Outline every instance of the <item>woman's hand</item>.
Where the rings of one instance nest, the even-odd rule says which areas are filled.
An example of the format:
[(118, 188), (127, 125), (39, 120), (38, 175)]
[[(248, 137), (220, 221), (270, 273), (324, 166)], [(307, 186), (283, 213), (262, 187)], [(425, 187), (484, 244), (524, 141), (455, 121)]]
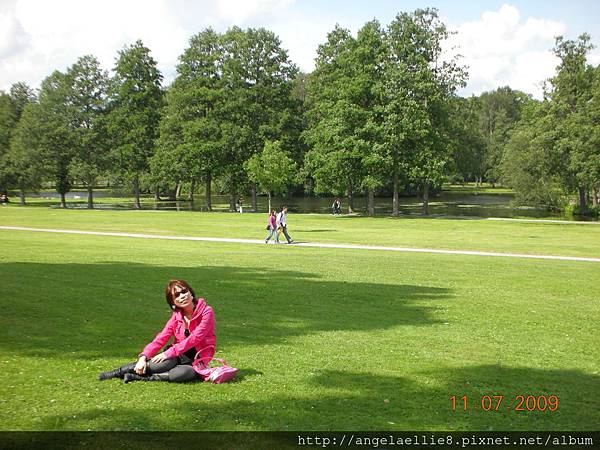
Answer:
[(135, 373), (139, 375), (141, 375), (145, 374), (146, 370), (147, 363), (146, 358), (145, 356), (141, 356), (138, 360), (134, 368)]
[(154, 356), (151, 360), (154, 363), (160, 363), (168, 359), (165, 354), (166, 353), (162, 352)]

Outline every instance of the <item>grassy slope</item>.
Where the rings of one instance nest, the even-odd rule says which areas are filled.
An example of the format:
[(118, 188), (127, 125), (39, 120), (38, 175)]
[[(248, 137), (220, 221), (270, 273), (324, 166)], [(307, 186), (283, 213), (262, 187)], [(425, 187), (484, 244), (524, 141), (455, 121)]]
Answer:
[[(375, 429), (470, 430), (504, 429), (540, 430), (595, 429), (600, 421), (598, 350), (600, 307), (597, 285), (599, 265), (588, 263), (281, 247), (42, 234), (0, 231), (1, 317), (0, 425), (3, 430), (170, 429), (219, 430)], [(242, 370), (239, 382), (223, 386), (96, 382), (96, 373), (132, 358), (168, 317), (161, 290), (170, 277), (186, 278), (216, 309), (220, 353)], [(251, 215), (206, 215), (195, 213), (122, 213), (53, 211), (51, 216), (7, 207), (0, 212), (0, 225), (58, 226), (62, 220), (70, 228), (114, 229), (145, 232), (253, 237), (261, 218)], [(400, 236), (390, 236), (405, 242), (407, 234), (423, 238), (430, 232), (442, 235), (453, 226), (472, 227), (475, 238), (490, 223), (517, 239), (490, 237), (490, 242), (518, 248), (527, 233), (517, 234), (522, 224), (462, 221), (416, 220), (399, 221), (374, 220), (371, 226), (409, 228)], [(515, 406), (514, 395), (557, 394), (560, 398), (559, 412), (485, 412), (472, 408), (483, 394), (504, 394), (506, 405)], [(367, 242), (368, 219), (337, 219), (294, 215), (297, 236), (305, 240), (309, 229), (333, 228), (331, 240)], [(567, 235), (563, 241), (548, 239), (549, 253), (584, 251), (559, 245), (597, 231), (595, 226), (564, 225), (555, 229)], [(473, 406), (467, 413), (451, 411), (449, 397), (468, 395)], [(461, 243), (464, 247), (481, 249), (484, 241), (476, 239)], [(556, 228), (536, 229), (539, 242)]]

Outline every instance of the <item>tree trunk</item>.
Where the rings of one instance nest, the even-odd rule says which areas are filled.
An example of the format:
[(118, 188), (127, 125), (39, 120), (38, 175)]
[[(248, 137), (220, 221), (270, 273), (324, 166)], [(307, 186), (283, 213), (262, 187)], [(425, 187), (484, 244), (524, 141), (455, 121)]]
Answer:
[(368, 215), (372, 217), (376, 216), (375, 215), (374, 194), (374, 189), (370, 188), (367, 191), (368, 201)]
[(254, 185), (253, 183), (251, 187), (252, 199), (252, 211), (256, 213), (257, 211), (258, 213), (257, 204), (257, 191), (255, 183)]
[(175, 194), (175, 198), (178, 199), (179, 199), (180, 195), (181, 195), (182, 183), (183, 182), (179, 181), (177, 183)]
[(586, 192), (586, 188), (582, 186), (581, 185), (578, 189), (579, 193), (579, 202), (580, 214), (585, 214), (587, 213)]
[(396, 217), (399, 215), (399, 175), (397, 170), (398, 169), (394, 170), (393, 179), (393, 216)]
[(600, 197), (600, 187), (597, 187), (593, 189), (592, 198), (592, 203), (594, 208), (597, 208), (599, 203)]
[(88, 186), (87, 190), (88, 196), (87, 201), (87, 205), (88, 209), (94, 209), (93, 198), (93, 188), (91, 182)]
[(271, 203), (271, 192), (269, 189), (267, 193), (268, 195), (268, 210), (269, 214), (270, 214), (272, 210)]
[(212, 211), (211, 192), (212, 176), (211, 172), (207, 172), (206, 176), (205, 191), (205, 199), (206, 207), (207, 211)]
[(67, 208), (66, 201), (65, 193), (63, 192), (60, 193), (61, 203), (61, 208), (65, 209)]
[(25, 195), (25, 191), (22, 189), (20, 189), (19, 192), (20, 201), (20, 205), (25, 206), (26, 204)]
[(188, 200), (190, 201), (191, 205), (193, 205), (194, 199), (195, 181), (195, 179), (192, 179), (190, 185), (190, 190), (188, 196)]
[(351, 214), (354, 212), (353, 192), (353, 188), (352, 183), (349, 183), (348, 188), (348, 213)]
[(229, 200), (230, 204), (229, 208), (230, 212), (236, 212), (236, 193), (230, 193)]
[(424, 215), (428, 215), (429, 213), (428, 209), (429, 191), (429, 183), (426, 182), (423, 187), (423, 195), (422, 214)]
[(160, 192), (158, 186), (155, 190), (154, 195), (154, 201), (157, 202), (161, 201), (160, 196)]
[(136, 175), (133, 180), (134, 200), (134, 209), (141, 209), (140, 200), (140, 194), (139, 179)]

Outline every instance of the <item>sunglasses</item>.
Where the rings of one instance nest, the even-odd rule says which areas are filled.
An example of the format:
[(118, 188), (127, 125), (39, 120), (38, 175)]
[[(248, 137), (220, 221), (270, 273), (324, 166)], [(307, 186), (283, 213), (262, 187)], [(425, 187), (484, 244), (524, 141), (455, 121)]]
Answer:
[(176, 298), (182, 295), (184, 295), (188, 293), (190, 291), (186, 288), (185, 288), (178, 292), (175, 292), (174, 295), (175, 299)]

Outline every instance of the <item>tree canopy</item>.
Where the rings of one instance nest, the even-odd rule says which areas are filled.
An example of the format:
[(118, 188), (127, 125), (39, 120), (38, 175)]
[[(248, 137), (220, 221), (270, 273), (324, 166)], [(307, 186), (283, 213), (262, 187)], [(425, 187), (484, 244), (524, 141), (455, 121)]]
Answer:
[(19, 190), (22, 196), (50, 182), (61, 196), (61, 205), (75, 182), (88, 190), (88, 207), (93, 208), (93, 191), (100, 181), (132, 190), (135, 208), (140, 208), (142, 192), (178, 198), (185, 188), (190, 201), (196, 191), (204, 193), (206, 210), (212, 210), (212, 190), (227, 194), (232, 211), (238, 196), (252, 194), (252, 207), (256, 211), (256, 195), (289, 192), (348, 197), (348, 212), (356, 211), (355, 196), (365, 194), (367, 214), (375, 215), (375, 195), (392, 196), (392, 214), (399, 215), (399, 195), (419, 193), (423, 201), (422, 213), (427, 214), (429, 198), (440, 190), (443, 182), (503, 183), (515, 189), (517, 202), (562, 209), (574, 201), (579, 212), (597, 211), (600, 192), (600, 68), (587, 63), (591, 37), (585, 33), (573, 41), (559, 36), (553, 50), (559, 61), (555, 74), (547, 82), (543, 101), (507, 86), (464, 99), (457, 94), (467, 81), (467, 68), (462, 65), (457, 51), (448, 49), (449, 32), (434, 8), (398, 13), (387, 26), (374, 19), (364, 24), (355, 35), (337, 24), (318, 48), (313, 73), (300, 73), (275, 33), (263, 28), (231, 28), (222, 34), (208, 27), (191, 37), (179, 60), (173, 82), (167, 87), (149, 48), (139, 40), (120, 50), (110, 73), (102, 69), (95, 55), (83, 55), (65, 71), (51, 73), (36, 92), (24, 83), (15, 83), (8, 93), (0, 92), (0, 191)]

